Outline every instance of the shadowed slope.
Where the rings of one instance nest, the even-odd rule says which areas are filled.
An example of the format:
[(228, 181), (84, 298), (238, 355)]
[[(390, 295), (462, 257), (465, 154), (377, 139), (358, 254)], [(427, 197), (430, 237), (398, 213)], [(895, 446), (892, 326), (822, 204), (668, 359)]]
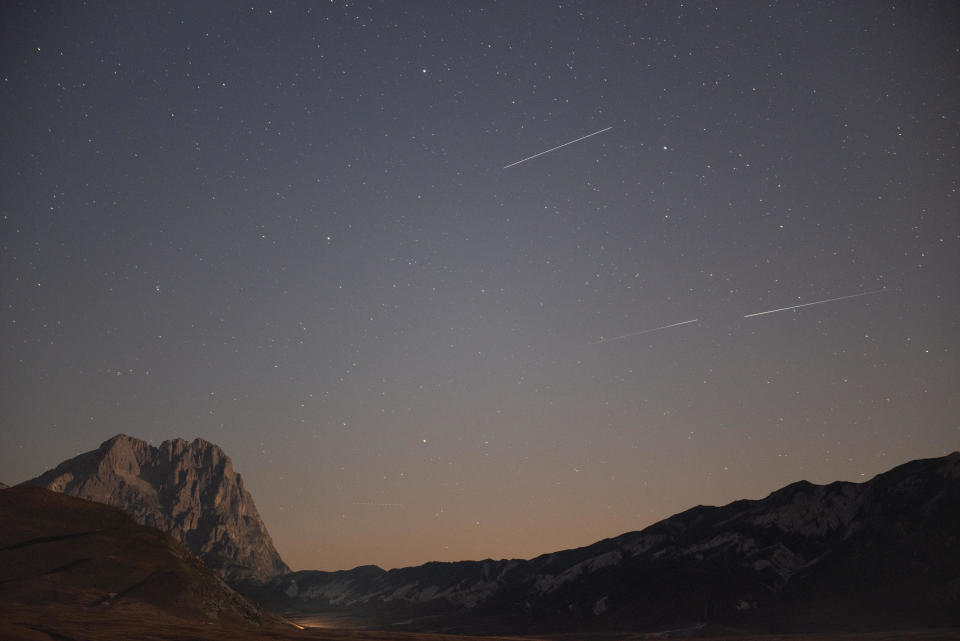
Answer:
[(169, 617), (188, 622), (216, 621), (222, 624), (247, 626), (280, 625), (283, 621), (253, 605), (229, 587), (194, 555), (168, 535), (155, 529), (137, 524), (119, 509), (34, 487), (15, 487), (0, 492), (0, 569), (0, 608), (9, 615), (18, 609), (45, 606), (62, 615), (70, 611), (98, 611), (132, 618)]

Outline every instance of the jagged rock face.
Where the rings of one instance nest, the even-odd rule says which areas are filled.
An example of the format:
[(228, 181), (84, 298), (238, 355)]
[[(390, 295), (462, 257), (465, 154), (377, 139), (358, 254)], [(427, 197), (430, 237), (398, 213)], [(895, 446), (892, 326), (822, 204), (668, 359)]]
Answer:
[(711, 623), (768, 631), (847, 627), (960, 626), (960, 453), (936, 459), (913, 461), (860, 484), (841, 482), (820, 486), (805, 482), (794, 483), (760, 500), (741, 500), (722, 507), (697, 507), (645, 528), (581, 548), (544, 555), (533, 559), (429, 564), (387, 571), (369, 566), (341, 572), (300, 572), (278, 577), (255, 594), (273, 607), (318, 613), (345, 613), (363, 620), (421, 630), (494, 633), (624, 629), (651, 630)]
[(142, 440), (119, 434), (104, 443), (96, 450), (79, 455), (36, 478), (24, 483), (119, 507), (141, 523), (166, 531), (185, 544), (210, 566), (231, 581), (263, 581), (290, 571), (279, 556), (249, 494), (245, 489), (240, 475), (234, 472), (231, 461), (219, 447), (201, 439), (188, 442), (182, 439), (165, 441), (157, 448)]

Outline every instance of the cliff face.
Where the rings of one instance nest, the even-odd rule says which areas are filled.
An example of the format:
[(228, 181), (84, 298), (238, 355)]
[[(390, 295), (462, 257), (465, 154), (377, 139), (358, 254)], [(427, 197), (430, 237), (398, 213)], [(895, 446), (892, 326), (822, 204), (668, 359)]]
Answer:
[(181, 439), (165, 441), (157, 448), (142, 440), (119, 434), (102, 444), (99, 448), (68, 460), (44, 474), (23, 484), (37, 486), (117, 507), (134, 517), (138, 522), (168, 532), (202, 558), (206, 564), (231, 581), (264, 581), (290, 571), (279, 556), (240, 475), (234, 472), (230, 459), (218, 446), (198, 438), (191, 443)]

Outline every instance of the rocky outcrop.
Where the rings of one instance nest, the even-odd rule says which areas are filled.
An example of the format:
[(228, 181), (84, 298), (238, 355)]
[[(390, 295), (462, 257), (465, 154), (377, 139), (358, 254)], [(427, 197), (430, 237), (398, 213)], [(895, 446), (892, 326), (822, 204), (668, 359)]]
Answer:
[(257, 591), (257, 598), (275, 608), (352, 616), (363, 621), (431, 631), (539, 633), (551, 631), (656, 630), (715, 624), (762, 631), (918, 626), (960, 626), (960, 452), (942, 458), (912, 461), (861, 484), (839, 482), (821, 486), (806, 482), (794, 483), (760, 500), (741, 500), (722, 507), (696, 507), (646, 528), (581, 548), (544, 555), (533, 559), (429, 564), (387, 571), (371, 566), (340, 572), (298, 572), (277, 578)]
[(202, 558), (207, 565), (231, 581), (264, 581), (289, 571), (277, 552), (240, 475), (235, 472), (228, 456), (217, 446), (202, 439), (191, 442), (179, 439), (164, 442), (156, 448), (145, 441), (121, 434), (105, 442), (97, 449), (74, 457), (42, 475), (23, 484), (41, 487), (117, 507), (131, 515), (140, 523), (168, 532)]

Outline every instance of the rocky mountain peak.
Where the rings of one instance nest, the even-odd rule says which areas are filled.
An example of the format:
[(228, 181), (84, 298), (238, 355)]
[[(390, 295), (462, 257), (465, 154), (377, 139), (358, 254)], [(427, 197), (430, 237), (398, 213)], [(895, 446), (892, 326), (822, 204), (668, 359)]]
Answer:
[(240, 475), (235, 472), (230, 459), (219, 446), (199, 438), (191, 442), (179, 438), (166, 441), (155, 447), (144, 441), (122, 433), (101, 444), (98, 449), (78, 455), (44, 474), (25, 483), (42, 487), (121, 508), (141, 523), (167, 531), (203, 558), (206, 563), (229, 579), (263, 581), (289, 570), (279, 556)]
[(119, 434), (101, 444), (98, 450), (102, 452), (98, 467), (103, 473), (138, 474), (142, 465), (149, 460), (150, 446), (147, 442), (123, 434)]

